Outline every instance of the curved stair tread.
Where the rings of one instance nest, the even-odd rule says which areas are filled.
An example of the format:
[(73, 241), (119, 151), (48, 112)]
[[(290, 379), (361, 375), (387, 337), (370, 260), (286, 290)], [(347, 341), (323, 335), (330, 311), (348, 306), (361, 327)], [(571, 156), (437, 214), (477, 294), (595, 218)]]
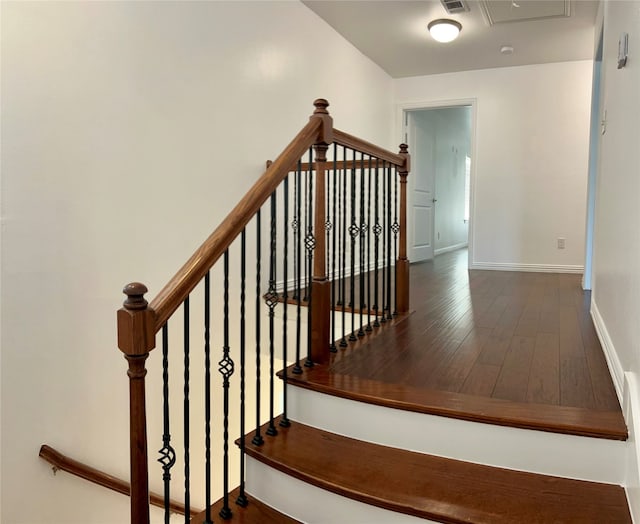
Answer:
[(329, 366), (316, 364), (313, 368), (303, 368), (302, 374), (293, 374), (291, 366), (287, 371), (288, 384), (331, 395), (387, 407), (490, 424), (615, 440), (628, 440), (628, 431), (621, 411), (599, 411), (584, 408), (516, 402), (507, 400), (483, 397), (453, 392), (418, 388), (401, 384), (388, 383), (333, 372)]
[[(234, 504), (239, 494), (239, 488), (235, 488), (229, 495), (230, 504), (232, 512), (232, 517), (227, 520), (223, 520), (218, 516), (223, 504), (222, 498), (211, 506), (211, 517), (214, 522), (228, 522), (232, 524), (300, 524), (299, 521), (281, 513), (247, 494), (248, 504), (245, 508)], [(191, 518), (190, 522), (193, 524), (201, 524), (205, 522), (206, 512), (202, 512)]]
[(289, 428), (280, 428), (278, 437), (264, 439), (265, 443), (258, 447), (251, 443), (251, 435), (245, 437), (246, 452), (249, 456), (298, 479), (343, 496), (390, 510), (447, 523), (505, 524), (528, 523), (631, 524), (631, 520), (624, 491), (621, 487), (510, 470), (454, 460), (363, 442), (293, 422)]

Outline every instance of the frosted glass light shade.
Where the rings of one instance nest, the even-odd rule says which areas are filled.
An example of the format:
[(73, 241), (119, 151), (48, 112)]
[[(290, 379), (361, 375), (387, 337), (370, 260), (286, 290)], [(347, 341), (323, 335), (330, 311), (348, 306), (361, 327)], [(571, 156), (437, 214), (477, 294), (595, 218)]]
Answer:
[(461, 24), (457, 21), (446, 19), (440, 19), (432, 21), (428, 25), (428, 29), (432, 37), (437, 41), (443, 43), (451, 42), (457, 38), (462, 28)]

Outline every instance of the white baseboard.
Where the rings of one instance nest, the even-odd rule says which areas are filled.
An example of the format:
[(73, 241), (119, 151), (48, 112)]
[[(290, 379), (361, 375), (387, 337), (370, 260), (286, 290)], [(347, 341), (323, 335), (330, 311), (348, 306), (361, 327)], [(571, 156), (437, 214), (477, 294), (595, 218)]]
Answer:
[(465, 242), (457, 244), (437, 249), (434, 250), (434, 256), (435, 256), (449, 252), (455, 251), (463, 248), (468, 247), (468, 242)]
[(569, 273), (582, 274), (584, 270), (584, 266), (578, 265), (562, 265), (540, 264), (527, 264), (505, 263), (479, 262), (472, 262), (469, 267), (469, 269), (491, 270), (504, 271), (538, 272), (553, 273)]
[(597, 304), (592, 296), (591, 306), (590, 310), (595, 329), (603, 349), (608, 367), (613, 380), (617, 395), (621, 405), (623, 405), (624, 377), (624, 373), (622, 365), (615, 350), (613, 343), (597, 305)]
[(625, 372), (625, 381), (624, 411), (629, 433), (627, 465), (625, 484), (625, 489), (632, 519), (634, 523), (640, 524), (640, 386), (638, 383), (637, 373)]

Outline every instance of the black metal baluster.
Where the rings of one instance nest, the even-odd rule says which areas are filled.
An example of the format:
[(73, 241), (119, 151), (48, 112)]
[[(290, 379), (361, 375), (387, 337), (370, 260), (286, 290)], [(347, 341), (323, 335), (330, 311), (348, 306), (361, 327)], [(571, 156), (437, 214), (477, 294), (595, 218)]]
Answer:
[[(316, 244), (313, 227), (314, 223), (313, 206), (313, 148), (309, 148), (309, 174), (308, 197), (307, 209), (308, 211), (308, 219), (307, 234), (305, 238), (305, 248), (307, 252), (307, 258), (308, 262), (307, 269), (307, 282), (308, 310), (308, 323), (312, 317), (312, 303), (311, 298), (312, 294), (311, 283), (311, 279), (313, 264), (313, 252)], [(307, 356), (304, 365), (306, 367), (313, 367), (314, 364), (311, 358), (311, 330), (307, 328)], [(319, 230), (316, 234), (323, 234)]]
[[(312, 220), (309, 217), (309, 212), (311, 208), (308, 202), (307, 197), (309, 190), (309, 180), (311, 176), (312, 164), (310, 159), (308, 163), (308, 168), (305, 172), (304, 179), (304, 196), (305, 194), (304, 203), (304, 228), (305, 236), (308, 231)], [(311, 269), (308, 262), (308, 257), (305, 266), (305, 274), (304, 279), (305, 285), (303, 301), (308, 303), (309, 299), (310, 277)], [(311, 156), (311, 148), (309, 154)], [(305, 237), (305, 245), (306, 243), (306, 235)]]
[(382, 270), (381, 310), (380, 321), (382, 323), (386, 323), (385, 305), (386, 303), (386, 282), (388, 269), (386, 262), (387, 259), (386, 254), (386, 249), (387, 243), (386, 241), (388, 225), (386, 219), (387, 215), (385, 206), (386, 204), (386, 193), (387, 189), (386, 180), (386, 175), (388, 168), (388, 163), (382, 173), (382, 196), (381, 200), (382, 210)]
[(358, 337), (363, 337), (365, 334), (363, 329), (364, 325), (363, 321), (364, 317), (365, 299), (364, 287), (365, 283), (365, 248), (366, 244), (365, 239), (368, 227), (365, 221), (365, 214), (364, 210), (365, 198), (365, 168), (364, 153), (361, 153), (360, 164), (360, 191), (359, 208), (360, 214), (359, 221), (360, 225), (359, 244), (359, 267), (360, 271), (359, 278), (359, 310), (359, 324)]
[(246, 358), (246, 335), (245, 331), (246, 327), (245, 311), (246, 305), (246, 231), (243, 227), (241, 234), (240, 289), (240, 438), (239, 442), (240, 454), (240, 479), (239, 494), (236, 500), (236, 504), (245, 508), (248, 504), (248, 500), (245, 491), (245, 414), (246, 410), (245, 399), (245, 391), (246, 387), (245, 380)]
[[(374, 200), (374, 218), (375, 224), (373, 230), (375, 236), (374, 243), (374, 304), (373, 308), (375, 317), (374, 322), (374, 327), (379, 327), (380, 325), (378, 315), (379, 301), (378, 303), (379, 295), (379, 242), (382, 229), (379, 220), (379, 159), (376, 159), (375, 181)], [(383, 173), (385, 167), (386, 161), (383, 161)]]
[[(398, 255), (398, 236), (400, 229), (398, 221), (398, 179), (397, 168), (394, 167), (393, 179), (394, 181), (394, 221), (392, 227), (394, 235), (393, 247), (394, 251), (393, 256), (394, 264), (396, 264)], [(397, 316), (397, 266), (395, 266), (394, 277), (394, 294), (393, 292), (394, 301), (393, 316)]]
[(220, 517), (226, 520), (232, 517), (232, 512), (229, 506), (229, 456), (228, 452), (229, 444), (229, 392), (230, 378), (234, 371), (234, 363), (229, 355), (230, 350), (229, 341), (229, 254), (227, 249), (224, 253), (224, 284), (223, 327), (223, 357), (219, 364), (219, 371), (223, 377), (223, 506), (219, 513)]
[(341, 212), (342, 217), (341, 238), (341, 271), (339, 284), (342, 309), (342, 338), (340, 342), (340, 347), (348, 347), (346, 335), (346, 262), (347, 246), (346, 242), (347, 232), (347, 179), (348, 175), (347, 156), (347, 149), (343, 145), (342, 152), (343, 163), (342, 178), (342, 208)]
[(277, 246), (276, 235), (276, 223), (277, 205), (276, 192), (271, 193), (270, 206), (270, 240), (269, 263), (269, 286), (266, 298), (266, 302), (269, 309), (269, 407), (269, 425), (266, 431), (266, 435), (274, 436), (278, 433), (274, 423), (274, 405), (275, 401), (274, 384), (275, 372), (274, 368), (275, 348), (275, 307), (278, 301), (276, 289), (276, 250)]
[(287, 332), (288, 328), (287, 323), (288, 303), (287, 299), (288, 281), (288, 260), (289, 238), (289, 174), (284, 180), (283, 191), (284, 209), (283, 232), (283, 295), (285, 298), (283, 302), (283, 348), (282, 352), (283, 358), (283, 372), (282, 376), (283, 386), (283, 413), (279, 425), (282, 427), (290, 427), (290, 422), (287, 415), (288, 411), (288, 373), (287, 369), (288, 363), (288, 358), (287, 351), (288, 347)]
[(171, 469), (176, 462), (175, 451), (171, 445), (170, 426), (169, 393), (168, 360), (168, 324), (165, 324), (162, 329), (163, 379), (163, 447), (159, 450), (160, 456), (158, 460), (162, 466), (164, 487), (164, 518), (165, 524), (169, 524), (171, 515), (170, 502), (170, 493)]
[(205, 364), (205, 498), (205, 519), (204, 524), (212, 524), (211, 515), (211, 445), (211, 388), (210, 365), (210, 272), (207, 272), (204, 279), (204, 342)]
[(185, 524), (190, 523), (190, 452), (189, 448), (190, 436), (189, 430), (190, 426), (189, 391), (189, 368), (190, 364), (189, 347), (189, 296), (184, 301), (183, 305), (184, 323), (183, 327), (184, 343), (184, 387), (183, 414), (184, 456), (184, 471), (185, 479), (184, 483), (185, 493)]
[[(295, 374), (302, 374), (302, 369), (299, 364), (301, 357), (300, 351), (301, 345), (301, 299), (302, 295), (301, 288), (302, 244), (301, 238), (302, 236), (302, 224), (294, 219), (293, 225), (295, 237), (295, 247), (294, 251), (298, 262), (294, 269), (295, 275), (295, 286), (297, 290), (296, 303), (296, 351), (294, 367), (292, 371)], [(301, 161), (298, 161), (298, 165), (296, 173), (294, 204), (296, 216), (301, 220), (301, 202), (302, 198), (301, 175)]]
[(261, 261), (261, 209), (256, 212), (256, 296), (255, 311), (256, 317), (255, 321), (256, 325), (256, 329), (255, 333), (256, 337), (256, 428), (252, 443), (257, 446), (261, 446), (264, 442), (260, 429), (260, 413), (261, 391), (261, 358), (260, 354), (261, 346), (261, 294), (260, 283)]
[[(371, 235), (368, 227), (367, 229), (366, 246), (367, 294), (366, 298), (367, 314), (367, 319), (366, 332), (372, 332), (371, 319), (370, 320), (371, 313), (372, 300), (371, 293)], [(372, 165), (372, 159), (370, 155), (368, 159), (367, 180), (367, 224), (371, 225), (371, 199)]]
[[(301, 161), (299, 160), (297, 164), (297, 168), (294, 177), (294, 187), (293, 191), (294, 203), (294, 208), (293, 212), (294, 214), (291, 226), (293, 231), (293, 240), (294, 244), (293, 257), (293, 266), (294, 280), (298, 272), (297, 268), (299, 263), (299, 258), (296, 248), (300, 227), (300, 209), (296, 206), (301, 169)], [(297, 281), (293, 291), (293, 298), (297, 299), (300, 292), (299, 285)]]
[(391, 272), (392, 268), (391, 261), (391, 237), (392, 231), (391, 214), (392, 210), (391, 201), (392, 194), (391, 183), (391, 166), (389, 166), (387, 172), (387, 226), (389, 230), (387, 233), (387, 293), (386, 292), (387, 300), (386, 307), (387, 315), (387, 319), (392, 320), (391, 309)]
[(360, 233), (360, 228), (356, 221), (356, 203), (355, 199), (356, 185), (356, 168), (357, 164), (356, 157), (356, 151), (353, 149), (353, 160), (351, 178), (351, 192), (350, 196), (351, 212), (351, 224), (349, 230), (351, 237), (351, 264), (350, 287), (351, 326), (351, 333), (349, 337), (349, 341), (357, 341), (355, 326), (355, 278), (356, 239)]
[[(333, 230), (331, 253), (330, 277), (331, 279), (331, 336), (329, 348), (331, 352), (338, 352), (335, 344), (336, 336), (335, 324), (336, 322), (336, 272), (335, 268), (336, 256), (336, 235), (338, 227), (338, 220), (336, 216), (337, 182), (337, 144), (334, 143), (333, 153), (332, 194), (332, 212), (331, 212), (333, 223), (329, 230)], [(327, 248), (329, 245), (329, 236), (327, 239)], [(327, 224), (332, 224), (329, 220)]]

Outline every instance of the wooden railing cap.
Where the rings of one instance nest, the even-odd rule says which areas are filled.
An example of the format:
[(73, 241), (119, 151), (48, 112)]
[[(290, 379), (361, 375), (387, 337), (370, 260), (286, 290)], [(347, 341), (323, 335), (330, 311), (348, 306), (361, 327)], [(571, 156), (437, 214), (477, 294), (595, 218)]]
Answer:
[(326, 108), (330, 105), (329, 103), (326, 99), (320, 98), (315, 100), (313, 104), (315, 107), (314, 114), (329, 114), (329, 113)]
[(148, 303), (144, 298), (144, 294), (148, 292), (147, 288), (144, 284), (137, 282), (127, 284), (123, 289), (123, 293), (128, 296), (122, 305), (128, 310), (140, 310), (145, 309)]

